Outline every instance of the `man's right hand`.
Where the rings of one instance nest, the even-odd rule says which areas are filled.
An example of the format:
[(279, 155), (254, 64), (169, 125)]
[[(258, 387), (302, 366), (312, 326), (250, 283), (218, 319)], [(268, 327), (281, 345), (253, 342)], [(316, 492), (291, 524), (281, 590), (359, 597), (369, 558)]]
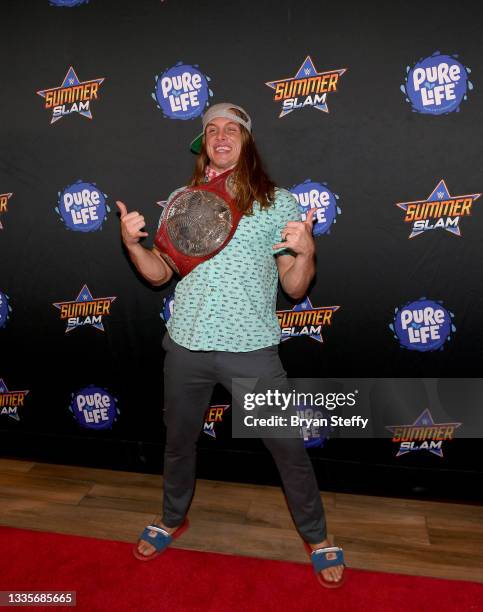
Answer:
[(126, 205), (121, 201), (116, 201), (116, 203), (120, 212), (121, 232), (122, 239), (126, 247), (128, 248), (137, 244), (141, 238), (149, 236), (147, 235), (149, 234), (140, 230), (145, 226), (145, 219), (139, 212), (135, 211), (128, 213)]

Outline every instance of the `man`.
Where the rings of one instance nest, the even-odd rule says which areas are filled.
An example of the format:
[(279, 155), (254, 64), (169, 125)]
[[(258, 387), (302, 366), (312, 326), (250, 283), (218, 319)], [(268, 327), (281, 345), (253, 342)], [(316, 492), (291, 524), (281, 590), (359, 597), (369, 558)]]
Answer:
[[(203, 132), (192, 144), (192, 150), (199, 152), (191, 187), (205, 183), (233, 168), (236, 207), (244, 213), (232, 238), (226, 246), (212, 258), (198, 265), (176, 285), (173, 315), (168, 322), (163, 347), (166, 351), (164, 420), (167, 428), (164, 468), (164, 489), (163, 514), (144, 530), (134, 551), (136, 557), (145, 560), (155, 557), (187, 527), (186, 516), (194, 492), (196, 444), (214, 385), (220, 383), (230, 390), (232, 378), (256, 377), (261, 373), (282, 384), (287, 378), (278, 355), (280, 331), (275, 311), (278, 280), (289, 297), (297, 300), (304, 297), (315, 272), (315, 247), (312, 235), (313, 210), (302, 223), (296, 201), (288, 191), (276, 188), (264, 170), (251, 134), (251, 118), (240, 106), (224, 103), (209, 108), (202, 118)], [(271, 453), (279, 469), (288, 503), (299, 533), (313, 551), (330, 547), (327, 539), (324, 513), (312, 466), (301, 439), (264, 438), (263, 442)], [(144, 216), (130, 211), (119, 201), (122, 239), (132, 261), (142, 276), (155, 286), (164, 285), (174, 274), (157, 248), (147, 249), (140, 245), (140, 239), (146, 237)], [(319, 581), (328, 587), (342, 584), (343, 558), (341, 549), (330, 549), (311, 556)]]

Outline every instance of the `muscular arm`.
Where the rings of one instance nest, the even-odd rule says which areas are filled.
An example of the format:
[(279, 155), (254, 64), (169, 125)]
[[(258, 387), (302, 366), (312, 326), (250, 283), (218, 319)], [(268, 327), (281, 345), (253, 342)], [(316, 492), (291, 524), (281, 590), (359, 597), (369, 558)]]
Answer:
[(118, 201), (117, 204), (120, 212), (121, 230), (121, 236), (131, 260), (138, 271), (148, 282), (155, 286), (159, 286), (164, 284), (170, 280), (173, 274), (172, 270), (164, 260), (156, 247), (150, 250), (142, 246), (139, 242), (140, 239), (149, 235), (145, 232), (141, 231), (145, 224), (144, 217), (136, 211), (128, 213), (124, 203)]
[(315, 263), (313, 255), (305, 255), (299, 254), (295, 257), (288, 255), (280, 255), (277, 259), (277, 265), (279, 274), (280, 282), (284, 291), (292, 298), (296, 300), (303, 298), (306, 294), (311, 281), (315, 274)]
[(312, 234), (313, 217), (316, 209), (312, 209), (308, 214), (305, 221), (288, 221), (282, 232), (282, 242), (273, 245), (272, 249), (283, 248), (288, 248), (296, 255), (279, 255), (276, 260), (281, 284), (283, 289), (292, 299), (299, 300), (306, 295), (309, 285), (315, 274), (315, 246)]
[(173, 271), (164, 260), (156, 246), (149, 250), (138, 243), (129, 247), (125, 245), (131, 260), (138, 271), (149, 283), (155, 286), (161, 286), (170, 280), (173, 275)]

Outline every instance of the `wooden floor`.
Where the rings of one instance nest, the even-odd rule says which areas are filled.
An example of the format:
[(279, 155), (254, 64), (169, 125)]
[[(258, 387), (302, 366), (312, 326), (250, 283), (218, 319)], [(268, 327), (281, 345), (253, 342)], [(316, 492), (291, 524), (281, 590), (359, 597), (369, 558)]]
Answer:
[[(483, 582), (483, 508), (478, 506), (329, 493), (321, 493), (326, 511), (330, 537), (344, 548), (348, 566), (359, 568)], [(162, 476), (0, 459), (0, 525), (133, 542), (146, 524), (159, 512), (162, 489)], [(308, 561), (300, 539), (295, 530), (280, 488), (200, 480), (190, 512), (191, 528), (173, 545), (181, 548), (304, 562)]]

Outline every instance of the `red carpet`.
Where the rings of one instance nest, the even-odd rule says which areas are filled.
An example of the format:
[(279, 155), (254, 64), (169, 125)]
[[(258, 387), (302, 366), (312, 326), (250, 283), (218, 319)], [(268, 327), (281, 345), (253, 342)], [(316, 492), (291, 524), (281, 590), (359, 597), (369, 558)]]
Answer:
[[(299, 612), (325, 608), (329, 612), (349, 611), (400, 612), (433, 610), (439, 612), (474, 612), (483, 610), (483, 585), (471, 582), (452, 581), (349, 569), (347, 582), (341, 589), (328, 591), (319, 586), (309, 565), (209, 553), (170, 549), (155, 561), (143, 563), (132, 557), (130, 544), (87, 538), (8, 528), (2, 527), (0, 531), (0, 590), (77, 590), (77, 608), (60, 608), (66, 610), (132, 612), (200, 610), (208, 612), (293, 610)], [(54, 610), (59, 608), (36, 607), (31, 610)]]

